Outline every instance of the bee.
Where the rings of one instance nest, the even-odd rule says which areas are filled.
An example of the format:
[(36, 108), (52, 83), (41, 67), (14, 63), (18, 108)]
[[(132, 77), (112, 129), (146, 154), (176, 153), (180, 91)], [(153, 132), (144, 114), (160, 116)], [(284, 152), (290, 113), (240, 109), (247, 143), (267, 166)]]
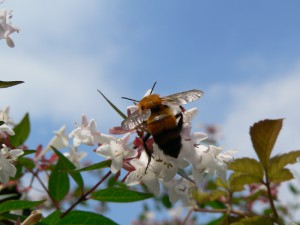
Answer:
[[(170, 95), (165, 97), (161, 97), (157, 94), (152, 94), (156, 82), (155, 82), (149, 95), (138, 101), (137, 110), (135, 111), (121, 123), (121, 127), (125, 130), (130, 130), (139, 128), (140, 126), (144, 126), (147, 132), (143, 139), (143, 144), (149, 160), (148, 165), (150, 163), (153, 151), (149, 148), (146, 142), (152, 134), (154, 141), (165, 154), (174, 158), (177, 158), (182, 147), (181, 136), (181, 132), (183, 125), (182, 105), (199, 99), (204, 93), (200, 90), (195, 89)], [(174, 112), (174, 107), (180, 107), (181, 111), (178, 113)], [(133, 100), (128, 98), (122, 97), (126, 99)]]

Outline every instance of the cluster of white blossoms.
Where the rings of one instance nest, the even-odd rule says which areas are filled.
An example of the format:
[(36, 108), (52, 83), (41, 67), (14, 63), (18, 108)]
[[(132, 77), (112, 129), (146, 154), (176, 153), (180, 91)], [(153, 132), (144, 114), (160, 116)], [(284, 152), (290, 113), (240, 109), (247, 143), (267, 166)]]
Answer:
[[(12, 48), (16, 45), (14, 43), (10, 36), (10, 34), (14, 33), (15, 32), (19, 32), (20, 30), (20, 29), (12, 25), (11, 20), (13, 15), (12, 14), (12, 10), (8, 10), (2, 9), (0, 7), (0, 39), (5, 39), (8, 46)], [(0, 0), (0, 4), (2, 4), (4, 1), (5, 0)]]
[[(206, 176), (218, 176), (226, 180), (226, 172), (228, 165), (233, 159), (233, 155), (237, 151), (231, 150), (223, 153), (221, 148), (211, 145), (207, 146), (200, 143), (208, 138), (206, 134), (199, 132), (192, 132), (192, 120), (195, 116), (198, 110), (194, 108), (183, 112), (183, 126), (181, 134), (182, 138), (182, 147), (178, 159), (165, 155), (155, 142), (152, 146), (153, 153), (150, 163), (147, 155), (143, 148), (141, 137), (133, 137), (137, 133), (123, 131), (123, 137), (117, 138), (114, 136), (101, 133), (97, 131), (95, 122), (92, 118), (89, 122), (85, 116), (82, 117), (82, 124), (70, 133), (69, 138), (73, 138), (73, 144), (76, 150), (80, 144), (92, 146), (96, 145), (100, 146), (96, 150), (97, 154), (111, 160), (111, 172), (116, 174), (123, 168), (129, 172), (124, 178), (124, 182), (129, 186), (142, 183), (146, 185), (149, 191), (156, 195), (160, 194), (160, 184), (163, 184), (169, 191), (169, 198), (172, 203), (181, 200), (185, 205), (189, 205), (189, 195), (190, 189), (199, 186)], [(191, 168), (192, 174), (188, 175), (182, 175), (181, 172), (187, 167)], [(135, 110), (136, 106), (128, 106), (129, 111)], [(120, 131), (121, 127), (114, 130)], [(134, 141), (130, 141), (132, 138), (136, 138)]]
[[(13, 164), (17, 159), (20, 156), (24, 154), (23, 150), (19, 149), (12, 149), (8, 148), (5, 144), (2, 144), (0, 152), (0, 182), (5, 184), (9, 181), (9, 177), (14, 177), (16, 173), (16, 168)], [(9, 107), (7, 107), (2, 110), (0, 110), (0, 119), (1, 123), (0, 128), (0, 141), (5, 139), (9, 136), (11, 136), (15, 135), (15, 133), (10, 126), (13, 122), (10, 117), (9, 114)]]

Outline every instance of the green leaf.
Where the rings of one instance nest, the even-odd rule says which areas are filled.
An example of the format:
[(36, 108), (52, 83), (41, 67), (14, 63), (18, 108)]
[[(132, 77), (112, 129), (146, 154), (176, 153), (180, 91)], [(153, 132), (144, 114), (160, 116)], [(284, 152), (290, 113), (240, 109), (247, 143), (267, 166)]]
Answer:
[(27, 113), (19, 124), (15, 126), (13, 130), (14, 130), (15, 134), (14, 136), (10, 136), (10, 141), (12, 146), (16, 148), (17, 147), (23, 144), (24, 144), (30, 133), (30, 125), (29, 114)]
[(243, 200), (247, 202), (253, 202), (257, 200), (257, 199), (262, 197), (263, 196), (267, 194), (263, 191), (265, 190), (261, 190), (261, 189), (257, 191), (256, 191), (251, 194), (247, 196), (243, 197)]
[(81, 211), (74, 210), (67, 214), (57, 225), (100, 225), (98, 224), (105, 225), (117, 225), (117, 223), (116, 223), (110, 219), (99, 214), (91, 212)]
[(273, 176), (269, 176), (270, 181), (275, 183), (279, 183), (290, 180), (294, 178), (293, 174), (291, 173), (289, 169), (281, 169), (281, 170), (274, 174), (271, 175)]
[(49, 190), (50, 194), (54, 200), (60, 201), (61, 200), (68, 194), (70, 186), (70, 182), (68, 176), (68, 174), (64, 173), (60, 173), (59, 171), (62, 166), (62, 163), (59, 161), (50, 175), (48, 185)]
[(230, 180), (230, 189), (234, 192), (238, 192), (243, 190), (245, 185), (248, 184), (256, 183), (260, 183), (262, 180), (256, 176), (255, 176), (248, 174), (239, 173), (235, 173), (231, 175)]
[(77, 173), (86, 171), (99, 170), (101, 169), (110, 167), (111, 163), (111, 160), (107, 160), (100, 162), (83, 168), (70, 170), (65, 170), (61, 172)]
[(59, 223), (61, 219), (60, 218), (61, 212), (58, 210), (57, 210), (53, 212), (45, 218), (44, 219), (43, 218), (41, 222), (46, 224), (57, 225)]
[(222, 217), (213, 220), (206, 224), (209, 225), (219, 225), (223, 222), (221, 221), (224, 221), (224, 216), (220, 216)]
[(255, 216), (253, 217), (245, 218), (239, 221), (240, 222), (233, 223), (230, 225), (274, 225), (274, 224), (271, 218), (265, 217)]
[(18, 210), (22, 209), (31, 208), (40, 205), (45, 201), (34, 201), (16, 200), (9, 200), (11, 201), (6, 201), (0, 204), (0, 213), (7, 212), (13, 210)]
[(32, 159), (26, 158), (24, 158), (20, 157), (19, 159), (18, 157), (17, 163), (29, 170), (33, 170), (35, 168), (35, 164)]
[(215, 190), (211, 192), (204, 192), (197, 190), (196, 190), (192, 193), (192, 197), (196, 200), (198, 204), (206, 204), (210, 201), (214, 201), (218, 199), (222, 196), (227, 196), (228, 194), (227, 192), (220, 190)]
[(230, 163), (228, 168), (234, 171), (241, 173), (247, 174), (260, 179), (261, 180), (263, 180), (263, 174), (264, 176), (263, 168), (260, 163), (256, 160), (251, 158), (239, 158), (241, 159), (236, 159), (236, 160)]
[(127, 117), (124, 113), (115, 106), (103, 93), (99, 90), (98, 91), (109, 104), (123, 119), (126, 119)]
[(164, 194), (160, 199), (161, 202), (167, 209), (171, 209), (173, 205), (172, 204), (169, 199), (169, 196), (166, 194)]
[(295, 187), (297, 186), (290, 183), (288, 186), (290, 191), (295, 195), (299, 195), (300, 194), (300, 190), (297, 188), (299, 187)]
[(218, 177), (217, 179), (216, 177), (216, 182), (215, 183), (217, 186), (227, 190), (229, 189), (227, 182), (225, 183), (222, 179)]
[(265, 119), (267, 120), (260, 121), (254, 124), (250, 129), (250, 134), (253, 146), (260, 160), (260, 161), (265, 169), (266, 170), (268, 169), (269, 159), (275, 143), (280, 131), (282, 127), (283, 119), (279, 119), (275, 120)]
[(0, 197), (0, 201), (4, 201), (3, 200), (8, 198), (17, 197), (17, 194), (1, 194)]
[(18, 158), (23, 157), (27, 155), (36, 153), (36, 150), (23, 150), (24, 152), (25, 153)]
[(269, 176), (271, 177), (273, 176), (281, 170), (287, 165), (289, 164), (293, 164), (297, 162), (297, 158), (300, 157), (300, 151), (294, 151), (280, 155), (274, 156), (276, 157), (271, 158), (270, 162), (269, 171)]
[(25, 82), (21, 81), (0, 81), (0, 88), (6, 88), (14, 86)]
[[(59, 172), (67, 170), (72, 170), (76, 169), (76, 167), (73, 163), (69, 161), (69, 159), (65, 157), (62, 153), (53, 147), (52, 148), (57, 156), (59, 157)], [(84, 184), (83, 179), (81, 175), (82, 174), (76, 173), (70, 173), (71, 176), (78, 185), (79, 187), (83, 188)]]
[(149, 193), (144, 193), (126, 189), (120, 188), (106, 188), (108, 189), (103, 189), (92, 193), (91, 198), (95, 200), (107, 202), (132, 202), (144, 200), (153, 197), (153, 195)]

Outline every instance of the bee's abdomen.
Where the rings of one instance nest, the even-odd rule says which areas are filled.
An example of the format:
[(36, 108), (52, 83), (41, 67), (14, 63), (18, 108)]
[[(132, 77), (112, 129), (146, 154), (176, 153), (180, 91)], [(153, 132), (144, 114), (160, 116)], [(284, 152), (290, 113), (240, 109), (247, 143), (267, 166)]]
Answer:
[(180, 136), (181, 129), (177, 126), (177, 122), (175, 116), (173, 115), (169, 115), (164, 118), (165, 119), (155, 121), (155, 120), (150, 121), (149, 120), (147, 125), (149, 130), (153, 137), (155, 142), (162, 151), (167, 155), (172, 157), (177, 158), (180, 152), (181, 146), (182, 148), (181, 139), (181, 134)]
[(153, 135), (154, 140), (157, 144), (160, 149), (167, 155), (172, 157), (177, 158), (180, 152), (181, 146), (182, 148), (180, 132), (177, 127), (171, 130), (166, 130), (157, 134)]

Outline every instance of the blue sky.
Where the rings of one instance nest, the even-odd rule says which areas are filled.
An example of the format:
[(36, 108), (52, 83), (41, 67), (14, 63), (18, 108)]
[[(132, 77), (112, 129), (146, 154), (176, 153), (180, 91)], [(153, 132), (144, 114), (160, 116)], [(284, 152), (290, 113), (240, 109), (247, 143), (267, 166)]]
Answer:
[(158, 81), (156, 92), (165, 95), (196, 88), (203, 90), (205, 95), (199, 100), (188, 107), (198, 107), (200, 112), (195, 122), (199, 125), (217, 123), (222, 129), (222, 139), (220, 144), (226, 149), (239, 149), (238, 157), (253, 156), (248, 131), (250, 125), (259, 120), (267, 118), (286, 118), (284, 128), (275, 149), (277, 153), (300, 148), (299, 134), (300, 130), (299, 108), (300, 82), (300, 45), (299, 12), (300, 2), (295, 0), (284, 2), (276, 0), (254, 1), (199, 1), (193, 0), (186, 2), (176, 0), (154, 1), (100, 1), (94, 0), (82, 1), (60, 0), (46, 1), (29, 0), (25, 1), (7, 0), (0, 7), (14, 10), (13, 24), (21, 28), (21, 33), (11, 35), (17, 47), (10, 50), (2, 39), (0, 43), (1, 80), (22, 80), (26, 83), (17, 87), (1, 91), (1, 108), (10, 104), (12, 116), (19, 121), (26, 111), (30, 113), (32, 122), (32, 135), (28, 142), (32, 147), (42, 142), (45, 146), (52, 137), (52, 131), (57, 129), (63, 124), (67, 124), (69, 131), (73, 129), (75, 122), (79, 122), (82, 112), (96, 120), (100, 131), (105, 133), (109, 127), (119, 124), (121, 120), (98, 94), (96, 90), (100, 89), (124, 111), (129, 102), (120, 99), (121, 95), (139, 99), (152, 85), (154, 81)]

